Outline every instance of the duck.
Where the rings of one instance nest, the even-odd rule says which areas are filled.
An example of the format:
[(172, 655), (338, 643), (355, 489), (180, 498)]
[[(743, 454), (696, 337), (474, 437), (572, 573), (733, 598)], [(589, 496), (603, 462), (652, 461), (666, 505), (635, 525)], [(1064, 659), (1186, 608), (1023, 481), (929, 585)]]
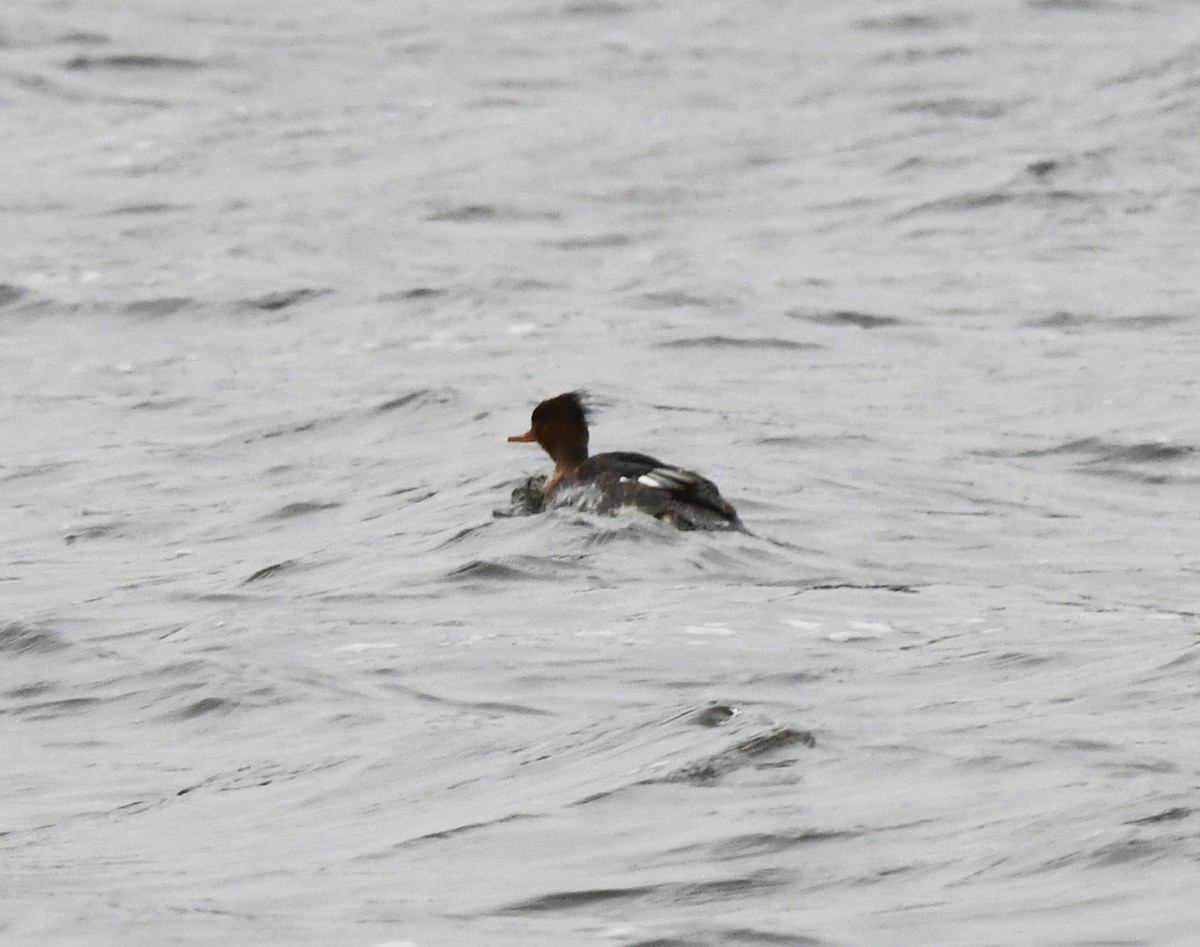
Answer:
[[(621, 451), (589, 455), (589, 405), (584, 391), (569, 391), (540, 402), (532, 411), (530, 428), (526, 433), (508, 437), (508, 442), (538, 443), (554, 462), (554, 469), (540, 487), (541, 498), (556, 505), (569, 505), (595, 513), (612, 513), (632, 507), (681, 530), (743, 529), (735, 508), (721, 494), (716, 484), (695, 472), (663, 462), (645, 453)], [(515, 501), (524, 488), (513, 491)], [(530, 488), (526, 487), (522, 496), (527, 499)]]

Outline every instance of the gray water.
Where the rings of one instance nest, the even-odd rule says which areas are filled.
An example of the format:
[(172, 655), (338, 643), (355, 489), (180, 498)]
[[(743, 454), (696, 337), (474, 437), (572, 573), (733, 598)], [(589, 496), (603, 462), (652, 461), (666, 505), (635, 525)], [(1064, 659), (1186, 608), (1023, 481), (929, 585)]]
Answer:
[[(1200, 355), (1200, 6), (1193, 2), (527, 2), (16, 2), (0, 16), (2, 426), (0, 532), (0, 940), (11, 945), (1193, 945), (1200, 936), (1200, 596), (1198, 366)], [(549, 468), (536, 446), (509, 444), (540, 399), (578, 387), (600, 401), (592, 447), (648, 451), (711, 476), (739, 510), (750, 534), (678, 533), (640, 514), (503, 516), (513, 484)]]

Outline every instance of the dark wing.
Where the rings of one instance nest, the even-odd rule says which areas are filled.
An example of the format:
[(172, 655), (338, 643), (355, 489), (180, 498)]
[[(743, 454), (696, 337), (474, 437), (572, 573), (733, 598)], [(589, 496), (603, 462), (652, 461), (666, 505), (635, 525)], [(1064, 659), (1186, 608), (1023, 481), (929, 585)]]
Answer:
[(664, 463), (649, 455), (627, 452), (611, 452), (594, 456), (577, 470), (578, 478), (602, 483), (615, 496), (624, 495), (660, 519), (668, 519), (685, 528), (699, 525), (688, 509), (698, 508), (716, 515), (717, 519), (732, 522), (737, 520), (736, 511), (720, 494), (714, 483), (694, 472)]
[(608, 452), (591, 456), (576, 472), (581, 479), (591, 479), (607, 474), (622, 478), (635, 479), (653, 469), (668, 466), (658, 459), (648, 455), (634, 452)]

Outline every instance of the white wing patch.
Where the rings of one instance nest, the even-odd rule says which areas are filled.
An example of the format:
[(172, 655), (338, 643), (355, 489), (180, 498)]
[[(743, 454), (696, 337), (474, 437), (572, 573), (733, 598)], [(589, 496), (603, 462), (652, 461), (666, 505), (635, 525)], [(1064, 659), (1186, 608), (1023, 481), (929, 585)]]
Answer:
[(658, 467), (638, 477), (638, 483), (648, 487), (667, 490), (684, 490), (696, 487), (696, 478), (688, 472), (677, 468)]

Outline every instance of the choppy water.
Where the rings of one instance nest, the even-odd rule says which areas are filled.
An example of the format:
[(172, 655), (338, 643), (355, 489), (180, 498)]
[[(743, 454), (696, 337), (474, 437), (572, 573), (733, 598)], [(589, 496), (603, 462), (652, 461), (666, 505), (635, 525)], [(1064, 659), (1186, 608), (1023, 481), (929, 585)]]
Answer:
[[(6, 944), (1193, 945), (1200, 927), (1200, 597), (1198, 363), (1200, 356), (1200, 6), (1184, 2), (545, 3), (25, 3), (0, 18), (2, 397), (0, 624), (0, 936)], [(547, 467), (536, 447), (508, 444), (538, 399), (578, 386), (602, 400), (593, 448), (647, 450), (715, 478), (754, 534), (679, 534), (639, 516), (492, 517), (518, 481)]]

